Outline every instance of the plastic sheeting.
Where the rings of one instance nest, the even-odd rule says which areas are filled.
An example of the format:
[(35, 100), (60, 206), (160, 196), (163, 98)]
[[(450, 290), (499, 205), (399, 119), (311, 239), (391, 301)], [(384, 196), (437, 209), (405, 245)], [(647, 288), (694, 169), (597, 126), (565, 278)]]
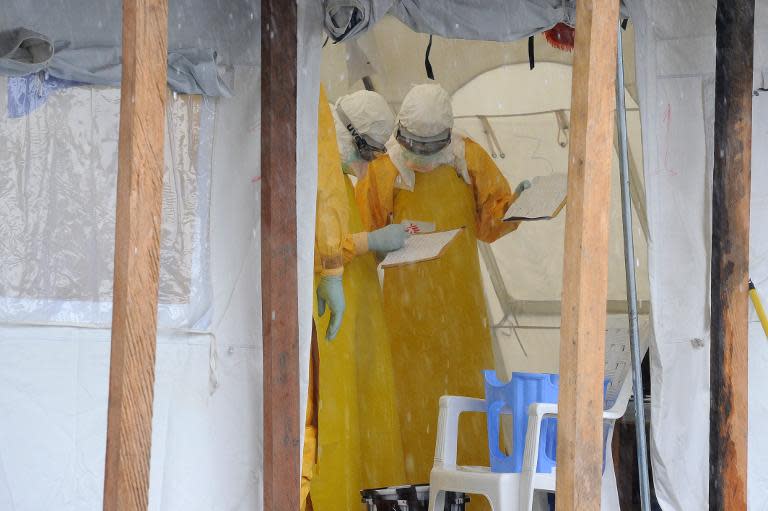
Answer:
[[(768, 401), (764, 390), (768, 387), (768, 373), (765, 369), (768, 365), (768, 341), (750, 301), (749, 348), (749, 445), (748, 497), (751, 509), (760, 509), (768, 499), (768, 440), (764, 434), (768, 418)], [(768, 94), (763, 93), (753, 99), (752, 195), (751, 200), (750, 258), (750, 275), (758, 289), (764, 304), (768, 303), (768, 229), (764, 223), (768, 216), (768, 144), (764, 143), (768, 138)], [(763, 18), (760, 47), (763, 51), (768, 49), (768, 33), (764, 31), (767, 20)], [(761, 56), (760, 65), (768, 64)]]
[(326, 15), (325, 20), (326, 28), (335, 41), (350, 39), (367, 30), (387, 12), (397, 17), (416, 32), (436, 34), (444, 37), (506, 41), (520, 39), (552, 27), (559, 22), (572, 23), (575, 16), (575, 3), (571, 0), (496, 0), (492, 2), (475, 2), (457, 1), (434, 3), (415, 0), (325, 0)]
[(8, 99), (7, 103), (8, 107), (7, 113), (10, 118), (22, 117), (44, 105), (50, 95), (57, 90), (79, 85), (81, 83), (68, 80), (64, 80), (43, 74), (39, 73), (16, 77), (9, 77), (8, 82)]
[[(387, 13), (398, 18), (415, 32), (434, 34), (447, 38), (495, 41), (512, 41), (524, 38), (548, 29), (561, 22), (572, 26), (575, 22), (575, 0), (488, 0), (478, 1), (456, 0), (436, 2), (413, 0), (324, 0), (326, 30), (335, 41), (349, 40), (368, 30)], [(622, 1), (622, 14), (626, 11)]]
[[(122, 3), (118, 0), (93, 1), (77, 0), (62, 2), (55, 0), (21, 0), (5, 2), (0, 20), (0, 74), (24, 75), (45, 69), (55, 77), (102, 85), (119, 85), (120, 71)], [(231, 65), (254, 65), (259, 59), (258, 29), (259, 5), (255, 0), (237, 0), (226, 2), (213, 2), (206, 0), (180, 0), (169, 3), (168, 28), (168, 78), (170, 86), (179, 92), (200, 93), (215, 96), (228, 94)]]
[[(213, 127), (210, 250), (212, 284), (210, 326), (201, 332), (163, 328), (158, 338), (158, 357), (150, 493), (150, 510), (260, 509), (262, 505), (262, 403), (259, 193), (260, 133), (260, 68), (235, 67), (233, 98), (217, 100)], [(0, 408), (14, 419), (0, 425), (0, 509), (81, 511), (101, 508), (107, 397), (108, 332), (100, 329), (11, 325), (0, 320), (0, 353), (15, 366), (1, 373)], [(307, 371), (311, 326), (314, 223), (316, 188), (316, 134), (320, 52), (322, 44), (322, 10), (319, 2), (299, 2), (297, 161), (298, 260), (302, 398), (301, 412), (305, 411)], [(227, 4), (228, 10), (213, 2), (178, 2), (171, 6), (169, 23), (171, 51), (188, 46), (217, 48), (223, 65), (260, 64), (258, 4), (245, 0)], [(103, 2), (83, 12), (87, 2), (68, 4), (40, 0), (14, 3), (3, 15), (11, 27), (26, 24), (54, 39), (70, 39), (78, 49), (119, 44), (119, 2)], [(77, 121), (68, 141), (77, 148), (94, 139), (92, 151), (85, 154), (107, 169), (111, 157), (99, 151), (117, 146), (117, 110), (112, 110), (113, 138), (88, 128), (104, 109), (117, 107), (117, 95), (107, 108), (103, 99), (82, 101), (70, 112)], [(82, 95), (83, 87), (50, 94), (46, 105), (19, 119), (20, 126), (39, 119), (67, 94)], [(93, 233), (93, 238), (106, 248), (112, 244)], [(10, 122), (3, 112), (0, 128)], [(108, 179), (94, 171), (89, 178)], [(68, 138), (60, 136), (62, 153)], [(63, 155), (73, 160), (78, 151)], [(43, 141), (46, 133), (34, 132)]]
[[(209, 329), (200, 333), (164, 329), (159, 333), (154, 406), (150, 482), (150, 511), (193, 511), (262, 509), (262, 477), (261, 310), (259, 265), (260, 69), (242, 66), (236, 68), (234, 97), (207, 104), (217, 112), (212, 125), (210, 232), (213, 313)], [(11, 511), (96, 511), (102, 508), (110, 336), (108, 329), (12, 325), (0, 321), (0, 414), (4, 418), (0, 423), (0, 509)], [(85, 127), (94, 119), (100, 119), (101, 98), (70, 105), (69, 116), (76, 116)], [(187, 114), (175, 110), (175, 104), (189, 105), (190, 98), (178, 98), (169, 103), (169, 112), (181, 120)], [(181, 122), (173, 138), (187, 137), (186, 124)], [(83, 135), (68, 141), (76, 147), (87, 138)], [(6, 214), (0, 212), (0, 226), (8, 225)], [(104, 140), (105, 150), (117, 142)], [(7, 126), (8, 120), (2, 116), (0, 126)]]
[[(48, 36), (22, 28), (0, 32), (0, 73), (13, 76), (42, 73), (64, 80), (93, 84), (119, 86), (121, 77), (121, 47), (101, 47), (71, 48), (70, 42), (59, 42), (57, 46)], [(219, 76), (216, 51), (212, 49), (187, 48), (168, 52), (167, 82), (173, 90), (184, 93), (205, 94), (210, 96), (229, 95), (230, 91), (223, 78)]]
[[(297, 177), (297, 201), (296, 205), (297, 223), (297, 249), (299, 338), (300, 372), (300, 425), (305, 423), (310, 357), (313, 301), (315, 217), (317, 190), (317, 157), (318, 101), (320, 90), (320, 65), (323, 40), (323, 16), (320, 1), (298, 2), (297, 73), (298, 80), (297, 93), (297, 138), (296, 143)], [(301, 427), (301, 442), (295, 456), (302, 458), (304, 431)], [(301, 485), (297, 478), (296, 485)]]
[[(652, 378), (651, 444), (655, 488), (660, 505), (666, 510), (708, 509), (709, 385), (709, 290), (711, 247), (711, 198), (714, 130), (715, 6), (694, 1), (658, 0), (631, 4), (636, 33), (638, 82), (642, 112), (645, 171), (651, 241), (649, 245), (649, 271), (655, 340), (651, 350)], [(766, 360), (768, 349), (752, 311), (750, 324), (749, 507), (762, 510), (768, 491), (766, 483), (768, 442), (761, 433), (768, 419), (763, 390), (768, 382), (762, 362)], [(767, 97), (754, 97), (753, 111), (752, 228), (750, 273), (757, 286), (768, 287), (768, 239), (761, 221), (768, 212), (767, 150), (763, 141), (766, 131)], [(768, 64), (768, 1), (757, 2), (755, 49), (755, 86), (762, 84), (762, 72)]]
[[(52, 323), (105, 326), (111, 322), (119, 110), (119, 90), (90, 86), (63, 88), (50, 95), (46, 104), (24, 117), (11, 118), (4, 101), (0, 101), (0, 222), (3, 241), (0, 245), (0, 323)], [(210, 293), (208, 223), (214, 110), (210, 100), (172, 94), (167, 106), (159, 301), (159, 326), (205, 329), (210, 323)], [(0, 94), (6, 91), (6, 78), (0, 77)]]
[[(427, 81), (424, 62), (425, 51), (430, 39), (428, 35), (414, 32), (395, 17), (387, 16), (360, 37), (342, 44), (327, 44), (323, 50), (322, 79), (330, 98), (334, 100), (362, 87), (361, 78), (368, 75), (378, 92), (386, 98), (395, 111), (413, 84)], [(505, 43), (489, 41), (450, 39), (434, 35), (429, 59), (436, 79), (451, 95), (480, 74), (505, 65), (529, 64), (527, 40)], [(533, 93), (524, 92), (520, 97), (495, 93), (483, 103), (484, 113), (496, 113), (495, 100), (499, 99), (521, 111), (535, 111), (541, 103)], [(572, 64), (573, 53), (554, 49), (541, 34), (534, 36), (536, 66), (547, 63)], [(629, 91), (635, 91), (634, 55), (634, 31), (631, 24), (624, 33), (625, 49), (625, 83)], [(563, 95), (563, 99), (570, 100), (570, 88)]]

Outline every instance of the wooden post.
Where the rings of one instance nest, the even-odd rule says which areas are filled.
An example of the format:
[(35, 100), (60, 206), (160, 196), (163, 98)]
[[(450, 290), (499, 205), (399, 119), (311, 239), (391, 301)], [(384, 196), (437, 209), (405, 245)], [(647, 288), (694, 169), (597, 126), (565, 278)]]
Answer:
[(716, 59), (712, 245), (711, 281), (710, 442), (710, 477), (709, 498), (711, 510), (747, 510), (748, 362), (748, 288), (750, 208), (754, 14), (755, 0), (719, 0), (717, 4), (716, 25)]
[(579, 0), (577, 7), (571, 107), (571, 140), (569, 158), (560, 354), (560, 383), (558, 425), (556, 506), (558, 511), (587, 511), (600, 509), (603, 442), (602, 428), (604, 355), (607, 285), (608, 225), (615, 102), (615, 84), (619, 0)]
[(156, 340), (161, 212), (162, 202), (164, 133), (167, 67), (167, 0), (123, 0), (123, 57), (120, 111), (112, 331), (104, 499), (104, 511), (146, 511), (148, 504), (149, 470)]
[(296, 180), (297, 34), (296, 1), (261, 0), (262, 81), (261, 86), (261, 265), (262, 287), (264, 426), (263, 437), (264, 477), (264, 510), (299, 510), (300, 458), (300, 416), (298, 326)]

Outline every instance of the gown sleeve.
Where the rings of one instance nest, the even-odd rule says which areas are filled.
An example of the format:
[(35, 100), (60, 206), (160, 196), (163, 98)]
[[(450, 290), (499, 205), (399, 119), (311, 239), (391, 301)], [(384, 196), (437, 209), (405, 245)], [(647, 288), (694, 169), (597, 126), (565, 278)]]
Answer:
[(344, 255), (343, 244), (348, 235), (349, 210), (343, 174), (336, 139), (335, 126), (325, 91), (321, 86), (318, 114), (318, 180), (315, 247), (316, 247), (316, 270), (322, 275), (338, 275), (343, 273)]
[(364, 177), (358, 180), (355, 192), (357, 204), (359, 209), (364, 227), (369, 232), (383, 227), (390, 224), (394, 208), (394, 186), (397, 170), (387, 156), (382, 156), (371, 162)]
[(473, 185), (473, 191), (476, 203), (476, 211), (475, 216), (477, 239), (490, 243), (517, 229), (519, 222), (504, 222), (503, 217), (508, 208), (516, 198), (512, 192), (509, 184), (492, 159), (482, 147), (472, 140), (467, 138), (465, 142), (465, 155), (467, 166)]

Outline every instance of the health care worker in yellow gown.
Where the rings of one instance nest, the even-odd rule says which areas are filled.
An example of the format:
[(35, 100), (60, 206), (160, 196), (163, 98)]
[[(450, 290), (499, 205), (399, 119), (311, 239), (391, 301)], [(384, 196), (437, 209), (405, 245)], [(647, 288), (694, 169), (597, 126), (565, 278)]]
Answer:
[[(333, 232), (346, 232), (340, 246), (343, 265), (342, 293), (345, 306), (340, 327), (335, 331), (328, 314), (321, 314), (323, 301), (332, 306), (340, 300), (323, 289), (323, 280), (337, 275), (323, 274), (328, 259), (324, 251), (328, 244), (317, 239), (319, 260), (318, 310), (314, 317), (318, 332), (326, 332), (327, 340), (318, 340), (315, 363), (316, 402), (307, 405), (315, 420), (307, 433), (317, 446), (316, 465), (310, 472), (305, 450), (303, 489), (308, 489), (314, 511), (356, 511), (361, 507), (359, 489), (400, 484), (404, 479), (402, 446), (395, 400), (390, 341), (384, 321), (382, 298), (372, 251), (382, 253), (401, 248), (407, 236), (404, 226), (392, 225), (369, 233), (364, 230), (357, 207), (350, 175), (362, 176), (369, 162), (385, 151), (385, 143), (394, 128), (394, 116), (383, 97), (373, 92), (361, 91), (339, 99), (331, 113), (327, 103), (321, 98), (319, 121), (319, 154), (336, 152), (336, 163), (322, 157), (318, 161), (331, 164), (326, 168), (319, 168), (318, 223), (337, 224)], [(328, 225), (318, 230), (318, 238), (329, 231)], [(346, 218), (347, 225), (337, 225), (342, 218)]]
[[(517, 228), (517, 224), (502, 222), (503, 215), (516, 196), (530, 184), (524, 181), (513, 194), (507, 182), (488, 154), (471, 139), (452, 133), (453, 119), (450, 96), (437, 83), (415, 86), (405, 98), (398, 116), (395, 136), (387, 143), (388, 155), (372, 162), (365, 177), (358, 182), (356, 194), (366, 228), (377, 229), (392, 222), (415, 221), (434, 222), (438, 232), (465, 227), (440, 258), (411, 265), (386, 268), (383, 286), (386, 318), (392, 337), (395, 377), (406, 461), (407, 482), (428, 481), (434, 455), (439, 397), (446, 394), (479, 397), (484, 396), (482, 370), (493, 367), (491, 338), (475, 240), (490, 242)], [(478, 416), (462, 420), (458, 459), (461, 464), (489, 466), (485, 419)]]

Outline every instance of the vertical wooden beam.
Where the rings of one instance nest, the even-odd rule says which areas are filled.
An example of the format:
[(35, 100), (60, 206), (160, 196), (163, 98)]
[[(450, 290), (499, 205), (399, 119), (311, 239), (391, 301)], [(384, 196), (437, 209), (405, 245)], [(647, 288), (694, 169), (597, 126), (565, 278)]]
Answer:
[(571, 106), (571, 140), (569, 157), (560, 353), (560, 381), (558, 427), (556, 504), (558, 511), (587, 511), (600, 509), (603, 442), (602, 429), (604, 354), (607, 284), (608, 222), (615, 102), (615, 83), (619, 0), (579, 0), (577, 6)]
[(296, 1), (261, 0), (262, 81), (261, 86), (261, 268), (262, 286), (264, 426), (263, 437), (265, 510), (299, 510), (300, 458), (299, 446), (300, 432), (298, 325), (296, 181), (297, 33)]
[(165, 112), (167, 59), (167, 0), (124, 0), (122, 45), (123, 57), (120, 110), (112, 331), (104, 499), (104, 511), (145, 511), (148, 504), (149, 469), (157, 320), (160, 233), (163, 177), (163, 143)]
[(750, 204), (754, 14), (755, 0), (719, 0), (717, 4), (716, 25), (716, 60), (712, 248), (711, 278), (710, 447), (710, 510), (747, 510), (748, 360), (748, 291)]

